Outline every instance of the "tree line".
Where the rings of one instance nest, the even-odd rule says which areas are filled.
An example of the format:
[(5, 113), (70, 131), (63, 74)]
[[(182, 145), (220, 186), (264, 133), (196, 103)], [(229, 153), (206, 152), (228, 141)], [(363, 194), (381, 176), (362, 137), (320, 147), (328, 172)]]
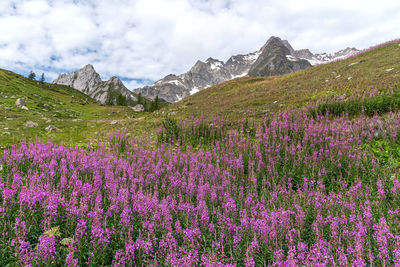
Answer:
[[(161, 101), (160, 101), (158, 96), (156, 96), (154, 100), (150, 100), (143, 97), (141, 93), (140, 92), (137, 96), (137, 102), (132, 104), (139, 104), (143, 105), (145, 111), (150, 112), (152, 112), (161, 108), (162, 106)], [(120, 93), (119, 93), (116, 98), (116, 102), (115, 100), (116, 105), (125, 106), (129, 104), (125, 96), (124, 96)], [(112, 101), (108, 101), (108, 103), (106, 104), (112, 105)]]
[[(28, 78), (32, 80), (36, 80), (36, 74), (31, 70), (28, 76)], [(45, 81), (45, 77), (44, 73), (42, 73), (39, 80), (38, 81), (42, 83), (46, 82)]]

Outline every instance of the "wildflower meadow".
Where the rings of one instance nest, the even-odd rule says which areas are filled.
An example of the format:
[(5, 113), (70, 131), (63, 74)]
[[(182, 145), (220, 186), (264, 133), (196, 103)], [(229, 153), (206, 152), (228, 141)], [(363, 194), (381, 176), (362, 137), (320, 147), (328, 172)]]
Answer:
[[(132, 140), (123, 133), (115, 133), (103, 142), (89, 144), (84, 147), (70, 147), (53, 143), (23, 143), (7, 148), (0, 162), (0, 261), (2, 266), (288, 266), (400, 266), (400, 114), (395, 110), (397, 103), (389, 101), (390, 112), (365, 112), (359, 101), (346, 102), (342, 99), (334, 99), (343, 103), (354, 103), (356, 111), (349, 115), (346, 108), (333, 114), (328, 107), (311, 107), (266, 114), (260, 121), (249, 116), (241, 121), (232, 122), (219, 117), (211, 119), (201, 118), (177, 122), (169, 117), (165, 119), (156, 141), (145, 138)], [(372, 93), (366, 100), (385, 104), (382, 94)]]

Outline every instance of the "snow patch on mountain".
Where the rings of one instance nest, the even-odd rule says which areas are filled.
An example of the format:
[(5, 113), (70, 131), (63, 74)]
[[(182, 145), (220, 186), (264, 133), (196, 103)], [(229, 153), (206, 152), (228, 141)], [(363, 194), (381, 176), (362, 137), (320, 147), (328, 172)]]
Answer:
[(189, 92), (191, 96), (192, 95), (200, 91), (201, 90), (197, 87), (193, 87)]
[(348, 47), (348, 48), (340, 50), (336, 52), (332, 53), (321, 53), (309, 55), (302, 57), (301, 58), (309, 61), (313, 66), (315, 65), (324, 64), (335, 61), (341, 60), (349, 57), (360, 51), (357, 49)]
[(210, 68), (213, 70), (218, 70), (222, 68), (223, 66), (224, 65), (220, 62), (213, 62), (211, 63), (210, 64)]
[(177, 80), (172, 80), (170, 81), (167, 82), (173, 84), (177, 85), (181, 85), (181, 83)]
[(245, 60), (255, 62), (261, 54), (262, 53), (260, 49), (259, 51), (252, 53), (249, 54), (244, 56), (244, 58)]
[(286, 55), (286, 58), (291, 61), (295, 62), (299, 61), (299, 58), (295, 57), (294, 57), (291, 55)]
[(239, 78), (243, 77), (247, 75), (247, 73), (241, 73), (243, 74), (236, 75), (232, 75), (231, 79)]
[(177, 101), (175, 102), (177, 102), (183, 99), (182, 97), (177, 94), (176, 95)]

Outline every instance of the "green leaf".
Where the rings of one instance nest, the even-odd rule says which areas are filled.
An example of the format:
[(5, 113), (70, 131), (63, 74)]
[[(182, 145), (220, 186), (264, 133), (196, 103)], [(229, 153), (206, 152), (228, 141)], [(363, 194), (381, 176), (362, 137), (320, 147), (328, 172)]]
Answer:
[(60, 237), (61, 236), (61, 232), (60, 231), (59, 226), (56, 226), (45, 232), (44, 233), (43, 235), (45, 235), (49, 237), (54, 236)]
[(67, 246), (74, 240), (71, 238), (65, 238), (63, 239), (62, 239), (60, 243), (63, 245)]

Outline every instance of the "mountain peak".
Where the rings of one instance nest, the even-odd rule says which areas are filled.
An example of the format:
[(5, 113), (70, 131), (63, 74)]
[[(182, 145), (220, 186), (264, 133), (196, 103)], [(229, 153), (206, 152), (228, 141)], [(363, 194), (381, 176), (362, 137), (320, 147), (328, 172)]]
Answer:
[(111, 81), (120, 82), (122, 81), (116, 76), (112, 76), (109, 80)]
[(267, 42), (276, 41), (282, 42), (282, 39), (279, 37), (275, 36), (271, 36), (267, 41)]
[(169, 74), (163, 78), (166, 80), (176, 80), (178, 77), (174, 74)]
[(275, 36), (271, 36), (267, 41), (263, 47), (267, 47), (266, 46), (271, 44), (272, 43), (282, 43), (283, 45), (283, 40), (279, 37)]
[(198, 60), (192, 67), (190, 70), (191, 71), (195, 71), (199, 69), (205, 68), (207, 65), (208, 64), (202, 61)]
[(107, 82), (108, 83), (115, 85), (114, 86), (122, 87), (126, 88), (125, 87), (120, 79), (116, 76), (112, 76)]
[(98, 101), (103, 104), (110, 102), (115, 104), (116, 100), (112, 98), (114, 90), (115, 91), (119, 92), (129, 100), (135, 101), (135, 97), (131, 95), (131, 92), (124, 86), (122, 82), (119, 78), (115, 76), (111, 77), (108, 81), (102, 81), (99, 74), (95, 70), (91, 64), (87, 64), (87, 65), (77, 71), (73, 72), (69, 74), (63, 74), (53, 81), (53, 83), (58, 84), (66, 85), (76, 89)]
[(223, 62), (217, 59), (215, 59), (211, 57), (210, 57), (204, 62), (208, 63), (213, 62)]
[(288, 41), (287, 40), (283, 40), (279, 37), (274, 36), (270, 37), (267, 41), (264, 46), (264, 48), (268, 46), (275, 45), (282, 45), (286, 47), (286, 45), (289, 45), (291, 47)]
[(88, 64), (84, 66), (81, 70), (91, 71), (95, 72), (95, 70), (93, 66), (94, 65)]
[(261, 48), (261, 54), (258, 58), (254, 63), (248, 73), (251, 76), (272, 76), (286, 74), (292, 72), (301, 70), (312, 66), (307, 60), (299, 59), (294, 56), (294, 50), (291, 46), (288, 41), (284, 40), (274, 36), (269, 38), (265, 45)]

